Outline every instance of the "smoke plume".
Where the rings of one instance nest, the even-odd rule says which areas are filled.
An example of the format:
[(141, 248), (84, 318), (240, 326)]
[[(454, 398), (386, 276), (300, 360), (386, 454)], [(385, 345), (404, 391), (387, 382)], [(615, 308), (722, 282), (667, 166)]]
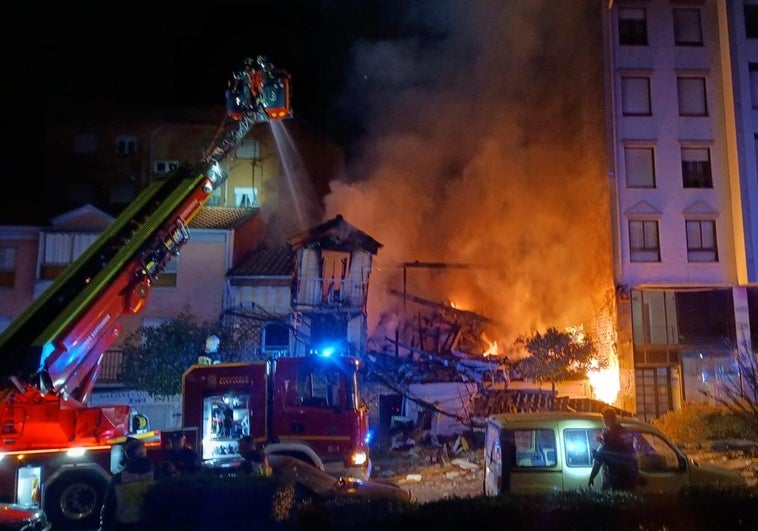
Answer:
[(388, 313), (400, 312), (400, 301), (386, 292), (403, 289), (403, 263), (416, 261), (467, 264), (465, 269), (407, 270), (407, 293), (482, 314), (495, 323), (487, 335), (505, 346), (518, 336), (553, 326), (560, 328), (590, 323), (609, 301), (613, 286), (610, 236), (609, 183), (605, 174), (604, 102), (600, 5), (595, 1), (516, 0), (499, 3), (487, 0), (402, 2), (408, 11), (394, 16), (396, 38), (359, 40), (352, 49), (351, 75), (342, 103), (354, 106), (358, 94), (367, 125), (358, 153), (344, 175), (334, 177), (325, 201), (327, 219), (338, 215), (384, 244), (374, 259), (369, 300), (369, 332)]

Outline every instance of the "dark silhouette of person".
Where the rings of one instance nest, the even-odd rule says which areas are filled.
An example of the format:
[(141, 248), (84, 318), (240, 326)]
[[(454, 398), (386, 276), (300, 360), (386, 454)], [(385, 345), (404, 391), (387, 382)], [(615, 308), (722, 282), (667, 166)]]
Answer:
[(148, 458), (146, 448), (143, 441), (138, 439), (129, 437), (124, 444), (122, 461), (123, 469), (112, 477), (107, 487), (101, 512), (99, 531), (134, 531), (145, 528), (142, 519), (142, 510), (145, 492), (155, 483), (155, 475), (152, 461)]
[(267, 456), (262, 448), (258, 447), (250, 435), (239, 438), (239, 452), (243, 460), (241, 467), (241, 471), (254, 475), (269, 477), (274, 474)]
[(593, 467), (589, 479), (588, 486), (593, 487), (594, 479), (602, 467), (604, 471), (602, 489), (621, 490), (634, 490), (640, 483), (638, 466), (635, 454), (634, 439), (631, 433), (620, 424), (615, 410), (609, 406), (602, 410), (604, 429), (600, 437), (601, 444), (595, 451)]
[(179, 433), (169, 439), (170, 445), (166, 450), (164, 456), (164, 460), (172, 464), (177, 474), (182, 474), (193, 473), (199, 471), (201, 467), (201, 459), (198, 453), (188, 445), (187, 439), (185, 433)]

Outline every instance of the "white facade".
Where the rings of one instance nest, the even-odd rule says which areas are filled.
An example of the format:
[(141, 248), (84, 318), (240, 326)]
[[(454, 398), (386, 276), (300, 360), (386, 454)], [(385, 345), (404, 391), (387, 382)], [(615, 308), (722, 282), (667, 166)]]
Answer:
[(758, 22), (758, 2), (737, 0), (674, 1), (673, 0), (603, 2), (605, 66), (607, 75), (608, 171), (614, 201), (614, 267), (619, 296), (619, 354), (634, 360), (636, 408), (638, 416), (649, 419), (681, 406), (682, 402), (706, 400), (701, 391), (718, 392), (733, 368), (735, 344), (751, 350), (751, 319), (758, 322), (758, 269), (755, 258), (758, 245), (758, 187), (756, 156), (758, 125), (758, 28), (750, 28), (749, 21)]

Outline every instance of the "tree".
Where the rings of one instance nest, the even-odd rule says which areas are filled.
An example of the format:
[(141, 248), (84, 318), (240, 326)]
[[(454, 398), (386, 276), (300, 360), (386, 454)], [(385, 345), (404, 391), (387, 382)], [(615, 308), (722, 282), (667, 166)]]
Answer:
[(531, 336), (519, 336), (516, 341), (516, 346), (525, 349), (530, 355), (515, 362), (512, 368), (525, 378), (539, 382), (547, 381), (551, 383), (553, 394), (555, 394), (556, 382), (585, 379), (589, 371), (607, 368), (607, 360), (599, 358), (593, 339), (588, 335), (566, 332), (560, 332), (552, 326), (543, 334), (536, 332)]
[(712, 391), (702, 390), (700, 392), (735, 415), (744, 425), (746, 438), (758, 438), (758, 370), (756, 366), (758, 354), (749, 352), (746, 341), (740, 346), (734, 348), (735, 373), (727, 374), (718, 387)]
[(244, 361), (251, 358), (245, 355), (242, 341), (236, 329), (221, 322), (201, 321), (192, 314), (189, 306), (186, 307), (173, 319), (154, 327), (140, 327), (125, 338), (123, 346), (123, 364), (119, 379), (126, 387), (145, 391), (151, 394), (161, 396), (171, 396), (181, 393), (182, 374), (188, 367), (198, 362), (198, 357), (205, 354), (206, 339), (213, 334), (220, 339), (220, 347), (217, 354), (220, 362)]

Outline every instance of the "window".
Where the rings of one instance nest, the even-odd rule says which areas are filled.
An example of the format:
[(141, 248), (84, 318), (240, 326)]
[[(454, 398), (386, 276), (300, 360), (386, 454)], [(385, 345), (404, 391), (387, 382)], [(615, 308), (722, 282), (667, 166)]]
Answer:
[(221, 206), (224, 202), (222, 199), (222, 187), (217, 187), (208, 198), (206, 202), (206, 206)]
[(238, 145), (235, 151), (235, 155), (237, 159), (243, 159), (256, 161), (260, 161), (261, 157), (260, 152), (260, 144), (259, 140), (246, 138)]
[(14, 287), (15, 283), (16, 257), (16, 247), (0, 247), (0, 287)]
[(75, 154), (85, 155), (96, 153), (98, 144), (96, 135), (92, 133), (81, 133), (74, 136), (74, 145), (73, 149)]
[(101, 233), (77, 232), (49, 232), (40, 234), (40, 242), (43, 247), (42, 260), (40, 271), (40, 280), (51, 280), (56, 278), (64, 272), (69, 265), (82, 255), (91, 244), (99, 237)]
[(715, 220), (686, 220), (687, 255), (689, 262), (717, 262), (718, 258), (716, 238), (716, 229)]
[(622, 111), (624, 116), (651, 116), (650, 80), (649, 77), (631, 76), (622, 76), (621, 81), (622, 103)]
[(178, 161), (174, 160), (160, 160), (155, 162), (154, 168), (155, 174), (164, 174), (174, 170), (178, 167)]
[(708, 113), (706, 99), (706, 86), (704, 77), (678, 77), (677, 82), (677, 90), (679, 106), (679, 116), (707, 116)]
[[(713, 396), (727, 400), (730, 390), (744, 389), (744, 383), (740, 383), (741, 377), (739, 364), (729, 352), (707, 351), (707, 355), (703, 355), (703, 350), (694, 348), (691, 350), (682, 352), (682, 379), (684, 395), (687, 402), (710, 402)], [(703, 394), (703, 392), (709, 393), (710, 397)]]
[(121, 135), (116, 138), (115, 148), (115, 152), (120, 155), (132, 155), (136, 154), (137, 150), (137, 137), (133, 135)]
[(751, 105), (753, 109), (758, 109), (758, 63), (749, 63), (749, 77), (751, 100)]
[(713, 188), (711, 169), (710, 152), (709, 148), (682, 148), (681, 151), (683, 186), (685, 188)]
[(654, 157), (653, 148), (647, 147), (625, 147), (626, 181), (628, 188), (655, 188), (655, 180)]
[(263, 329), (262, 348), (265, 352), (274, 351), (287, 350), (289, 347), (289, 327), (287, 323), (276, 322), (264, 325)]
[(600, 434), (600, 429), (572, 429), (563, 429), (565, 448), (565, 462), (568, 467), (591, 467), (593, 464), (593, 452), (599, 444), (597, 439)]
[(515, 457), (515, 467), (520, 468), (537, 468), (552, 467), (556, 465), (556, 440), (554, 430), (546, 429), (535, 429), (531, 430), (513, 430), (516, 454)]
[(746, 2), (743, 7), (745, 27), (746, 38), (758, 38), (758, 2)]
[(678, 46), (699, 46), (703, 44), (702, 35), (700, 10), (695, 8), (673, 8), (674, 34), (675, 44)]
[(324, 365), (322, 359), (316, 358), (313, 364), (304, 364), (298, 367), (296, 380), (285, 383), (285, 401), (290, 404), (306, 407), (327, 408), (338, 407), (342, 409), (352, 409), (351, 398), (355, 393), (354, 382), (350, 374), (343, 373), (338, 366)]
[(646, 18), (646, 12), (644, 8), (620, 7), (618, 12), (619, 40), (619, 45), (648, 45)]
[(257, 195), (257, 189), (252, 187), (234, 187), (235, 205), (237, 207), (248, 207), (250, 208), (258, 206)]
[(659, 436), (653, 433), (633, 431), (634, 445), (640, 471), (656, 473), (669, 472), (677, 472), (681, 470), (680, 467), (679, 456), (672, 446)]
[(635, 368), (636, 407), (637, 415), (641, 419), (649, 422), (674, 409), (673, 404), (671, 384), (671, 367), (654, 367), (650, 368)]
[(629, 227), (630, 251), (630, 260), (633, 262), (660, 262), (660, 252), (658, 222), (657, 220), (629, 220)]

